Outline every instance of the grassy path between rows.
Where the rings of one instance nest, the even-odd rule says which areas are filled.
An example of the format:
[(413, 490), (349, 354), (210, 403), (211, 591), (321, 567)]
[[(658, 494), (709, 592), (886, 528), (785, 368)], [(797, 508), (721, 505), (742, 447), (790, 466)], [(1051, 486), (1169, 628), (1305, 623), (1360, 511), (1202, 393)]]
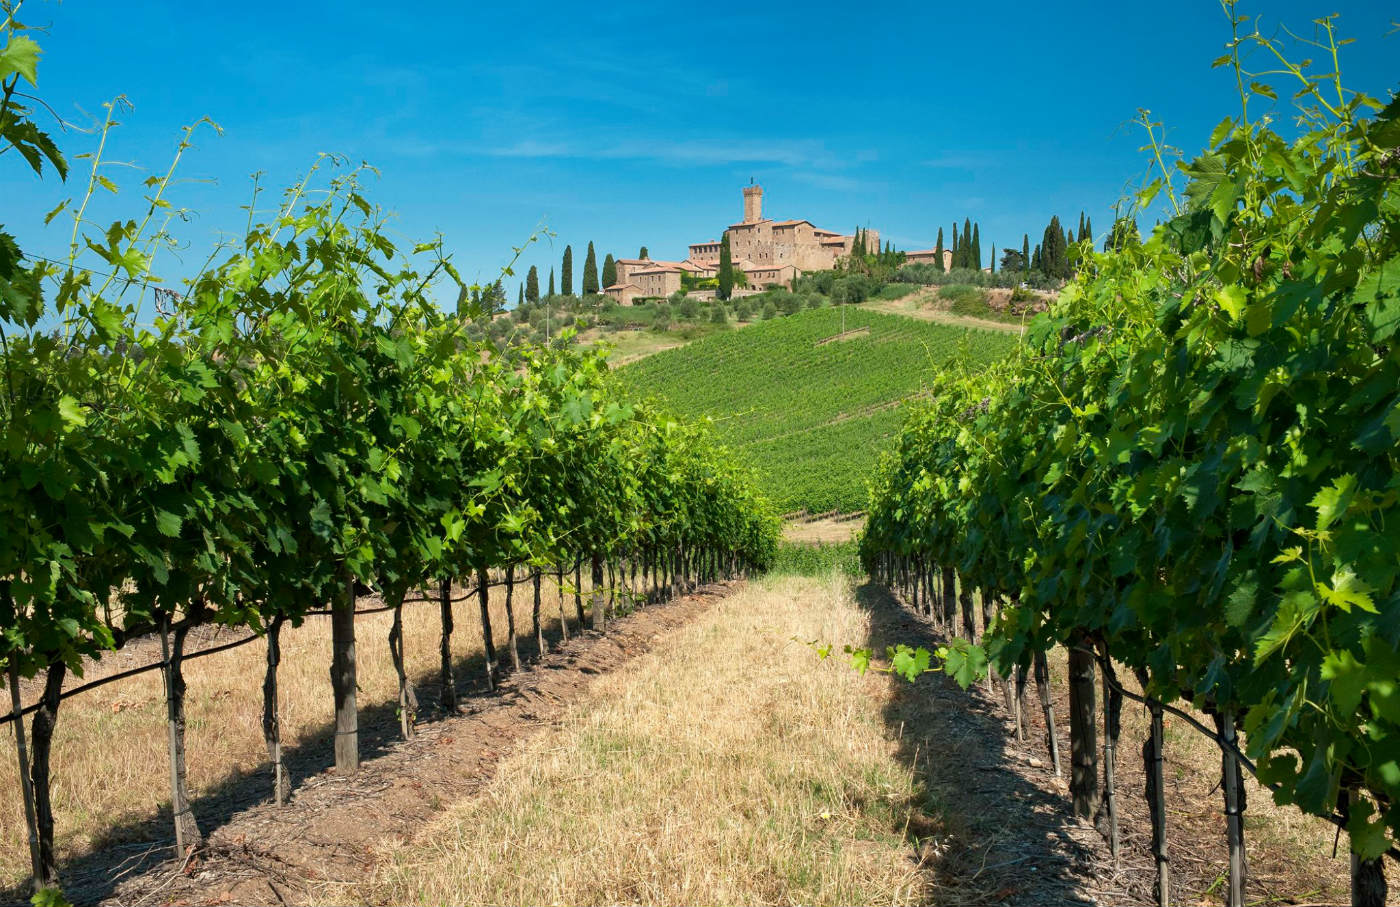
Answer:
[[(935, 710), (956, 723), (944, 729), (905, 727), (920, 717), (900, 710), (910, 688), (883, 675), (858, 676), (840, 658), (819, 661), (805, 640), (865, 643), (879, 633), (870, 591), (832, 572), (825, 577), (771, 577), (749, 583), (624, 667), (596, 681), (591, 694), (556, 725), (503, 759), (494, 779), (482, 792), (453, 806), (406, 844), (381, 852), (379, 868), (369, 883), (326, 889), (325, 903), (514, 903), (819, 904), (995, 901), (1008, 893), (992, 864), (1045, 850), (1043, 865), (1067, 867), (1074, 861), (1056, 832), (1025, 837), (997, 822), (984, 829), (960, 814), (978, 803), (977, 795), (928, 785), (930, 748), (942, 776), (950, 753), (968, 756), (969, 781), (986, 786), (977, 766), (1001, 731), (995, 720), (930, 700), (930, 690), (920, 683), (921, 716)], [(990, 796), (1019, 812), (1052, 799), (1010, 773)], [(1071, 873), (1046, 872), (1044, 894), (1059, 902), (1081, 900)], [(925, 730), (939, 733), (936, 741), (919, 738)]]

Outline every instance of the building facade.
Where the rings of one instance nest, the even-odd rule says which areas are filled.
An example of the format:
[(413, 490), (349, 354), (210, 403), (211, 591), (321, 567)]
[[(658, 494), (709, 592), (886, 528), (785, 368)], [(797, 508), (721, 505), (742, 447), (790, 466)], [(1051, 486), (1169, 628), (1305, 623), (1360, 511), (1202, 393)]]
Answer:
[[(770, 284), (788, 285), (800, 273), (833, 269), (839, 259), (852, 253), (857, 237), (819, 228), (806, 219), (774, 221), (763, 216), (763, 191), (760, 185), (742, 187), (743, 219), (727, 228), (732, 266), (743, 272), (751, 288), (761, 289)], [(682, 262), (624, 259), (617, 260), (617, 282), (603, 291), (621, 304), (630, 305), (637, 299), (668, 296), (681, 289), (681, 273), (688, 273), (700, 279), (717, 277), (722, 243), (716, 239), (689, 244), (687, 260)], [(869, 229), (864, 231), (868, 251), (880, 249), (879, 231)]]

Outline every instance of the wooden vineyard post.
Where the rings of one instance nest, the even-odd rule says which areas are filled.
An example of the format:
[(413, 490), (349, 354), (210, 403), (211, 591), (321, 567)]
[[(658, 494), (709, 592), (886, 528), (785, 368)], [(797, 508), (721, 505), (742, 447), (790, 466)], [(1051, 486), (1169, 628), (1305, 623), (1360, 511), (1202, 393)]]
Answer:
[[(1151, 829), (1151, 850), (1156, 868), (1156, 893), (1158, 907), (1168, 907), (1171, 903), (1170, 867), (1168, 858), (1166, 828), (1164, 764), (1164, 733), (1163, 710), (1161, 702), (1146, 696), (1150, 719), (1150, 734), (1144, 742), (1142, 751), (1145, 774), (1145, 796), (1148, 804)], [(1149, 678), (1146, 671), (1139, 669), (1137, 675), (1140, 684), (1146, 692)]]
[(60, 660), (49, 665), (38, 709), (35, 711), (31, 731), (31, 782), (35, 806), (35, 823), (38, 833), (39, 869), (36, 880), (36, 888), (56, 888), (58, 884), (57, 864), (54, 843), (54, 819), (50, 783), (50, 765), (52, 742), (67, 666)]
[(565, 611), (565, 594), (563, 586), (564, 570), (563, 565), (555, 564), (555, 575), (559, 618), (563, 643), (569, 640), (569, 632), (567, 619)]
[(495, 690), (496, 652), (489, 608), (489, 576), (487, 568), (483, 566), (477, 570), (478, 597), (483, 638), (483, 648), (485, 656), (486, 688), (488, 692)]
[[(1383, 865), (1380, 857), (1363, 860), (1353, 851), (1350, 855), (1351, 895), (1351, 907), (1385, 907), (1387, 893), (1387, 882)], [(1338, 811), (1344, 821), (1351, 818), (1351, 805), (1360, 794), (1358, 788), (1360, 779), (1353, 769), (1343, 769), (1338, 796)]]
[(162, 618), (161, 639), (167, 704), (168, 750), (170, 771), (172, 816), (178, 856), (182, 857), (201, 844), (202, 837), (189, 802), (186, 763), (186, 718), (184, 704), (186, 688), (182, 668), (184, 644), (189, 628), (189, 620), (177, 625), (171, 641), (169, 616)]
[(1017, 737), (1018, 741), (1024, 743), (1028, 738), (1027, 704), (1028, 682), (1028, 667), (1023, 664), (1018, 664), (1015, 675), (1014, 710)]
[(976, 622), (973, 601), (972, 590), (961, 576), (958, 582), (958, 599), (962, 615), (963, 633), (968, 642), (976, 642)]
[(505, 586), (506, 590), (505, 609), (507, 618), (508, 640), (508, 651), (511, 658), (512, 670), (518, 673), (521, 669), (521, 660), (519, 655), (513, 605), (514, 566), (507, 566), (505, 572)]
[(1075, 813), (1085, 818), (1097, 819), (1101, 802), (1101, 794), (1098, 777), (1098, 744), (1094, 656), (1082, 634), (1076, 634), (1068, 648), (1071, 765), (1070, 792)]
[(1051, 696), (1047, 657), (1044, 651), (1035, 651), (1033, 658), (1034, 674), (1046, 729), (1048, 748), (1056, 778), (1063, 776)]
[(278, 673), (281, 658), (280, 635), (285, 618), (279, 613), (269, 623), (266, 636), (267, 647), (265, 676), (263, 687), (263, 733), (273, 771), (275, 805), (279, 807), (284, 805), (289, 794), (289, 784), (286, 774), (281, 742)]
[(603, 577), (603, 567), (600, 555), (596, 553), (591, 556), (591, 575), (592, 587), (590, 597), (590, 602), (592, 609), (592, 630), (601, 631), (605, 628)]
[(582, 578), (581, 567), (582, 561), (580, 557), (575, 561), (574, 570), (574, 599), (576, 614), (580, 632), (584, 631), (586, 624), (585, 611), (582, 596)]
[(1213, 712), (1221, 743), (1222, 761), (1222, 790), (1227, 827), (1227, 839), (1229, 851), (1229, 862), (1226, 907), (1245, 907), (1244, 892), (1247, 871), (1247, 863), (1244, 842), (1244, 826), (1243, 815), (1246, 808), (1246, 796), (1241, 777), (1240, 766), (1235, 750), (1237, 737), (1233, 713), (1228, 710)]
[(945, 631), (951, 635), (955, 632), (958, 611), (955, 587), (956, 575), (953, 568), (944, 566), (942, 570), (942, 599), (944, 612), (943, 619)]
[(1117, 861), (1120, 856), (1120, 837), (1116, 797), (1116, 765), (1117, 745), (1121, 727), (1122, 698), (1106, 645), (1102, 649), (1103, 661), (1102, 670), (1104, 705), (1104, 769), (1103, 773), (1104, 795), (1104, 806), (1106, 810), (1111, 856)]
[(418, 707), (416, 692), (406, 673), (403, 643), (403, 633), (402, 610), (407, 588), (400, 585), (389, 589), (388, 596), (392, 600), (393, 618), (388, 638), (392, 662), (396, 672), (398, 683), (398, 708), (401, 736), (406, 740), (413, 736), (413, 727)]
[(335, 707), (334, 753), (336, 772), (346, 774), (358, 771), (359, 763), (355, 638), (355, 589), (353, 576), (347, 568), (343, 571), (340, 592), (331, 610), (332, 640), (333, 653), (331, 675)]
[(542, 628), (541, 615), (541, 585), (542, 577), (540, 568), (536, 568), (533, 572), (533, 594), (532, 617), (533, 629), (537, 644), (537, 658), (542, 658), (547, 652), (547, 647)]
[(615, 607), (617, 580), (616, 572), (613, 559), (609, 557), (606, 562), (607, 578), (607, 583), (605, 616), (615, 616), (616, 612)]
[(444, 578), (439, 581), (439, 602), (441, 629), (439, 652), (440, 658), (440, 683), (441, 687), (440, 704), (446, 713), (453, 714), (458, 710), (458, 699), (453, 668), (451, 640), (455, 627), (452, 597), (452, 582), (450, 578)]
[[(42, 871), (39, 848), (39, 837), (36, 825), (33, 789), (31, 785), (29, 756), (22, 716), (23, 712), (19, 684), (20, 677), (17, 663), (12, 659), (9, 666), (8, 681), (10, 687), (12, 711), (19, 773), (30, 853), (32, 877), (36, 887)], [(8, 590), (4, 591), (8, 599)]]

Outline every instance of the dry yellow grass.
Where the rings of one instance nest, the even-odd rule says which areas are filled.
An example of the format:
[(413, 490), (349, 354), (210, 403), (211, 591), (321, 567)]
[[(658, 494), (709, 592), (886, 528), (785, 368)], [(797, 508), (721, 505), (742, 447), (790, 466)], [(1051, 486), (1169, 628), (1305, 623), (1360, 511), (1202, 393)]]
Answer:
[[(54, 744), (52, 789), (56, 818), (55, 836), (61, 860), (123, 840), (123, 827), (149, 820), (169, 808), (166, 711), (161, 673), (156, 671), (119, 681), (64, 701), (60, 710)], [(265, 646), (259, 640), (231, 651), (188, 662), (186, 666), (189, 782), (194, 798), (268, 763), (260, 725)], [(328, 618), (314, 617), (299, 628), (286, 627), (282, 634), (280, 701), (284, 746), (291, 749), (325, 731), (334, 711), (329, 679), (330, 631)], [(12, 730), (6, 726), (0, 735), (0, 889), (21, 882), (28, 876), (29, 861)], [(386, 641), (392, 615), (383, 613), (357, 618), (358, 700), (362, 710), (397, 701), (397, 682)], [(404, 608), (406, 664), (410, 677), (436, 684), (440, 627), (437, 604), (413, 603)], [(455, 657), (479, 657), (482, 645), (475, 598), (456, 604)], [(516, 586), (515, 613), (522, 651), (533, 651), (530, 621), (532, 590), (527, 582)], [(492, 589), (491, 601), (498, 656), (508, 664), (504, 590)], [(127, 664), (120, 652), (89, 668), (88, 680), (158, 658), (158, 650), (145, 650)], [(557, 628), (556, 586), (543, 583), (543, 612)], [(482, 681), (475, 672), (458, 685), (463, 693)], [(333, 758), (327, 741), (320, 765), (330, 765)], [(573, 601), (570, 595), (565, 607), (573, 629)], [(230, 641), (242, 634), (228, 631), (215, 641)], [(206, 645), (192, 637), (191, 650)]]
[(375, 881), (357, 888), (327, 890), (327, 902), (432, 903), (563, 903), (772, 904), (915, 903), (925, 895), (925, 880), (903, 831), (920, 792), (879, 715), (892, 683), (882, 675), (860, 677), (836, 659), (820, 664), (800, 639), (865, 640), (869, 622), (842, 578), (788, 578), (755, 581), (624, 669), (599, 680), (589, 703), (572, 710), (559, 726), (506, 758), (486, 792), (454, 806), (410, 844), (385, 854)]

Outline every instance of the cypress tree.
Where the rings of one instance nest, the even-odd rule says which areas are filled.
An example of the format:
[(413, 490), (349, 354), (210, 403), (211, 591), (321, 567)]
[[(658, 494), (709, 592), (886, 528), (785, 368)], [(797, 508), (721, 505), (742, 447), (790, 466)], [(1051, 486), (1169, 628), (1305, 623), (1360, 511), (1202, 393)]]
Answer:
[(642, 260), (649, 260), (649, 255), (647, 247), (644, 245), (641, 246), (639, 251), (638, 258)]
[(524, 289), (523, 283), (519, 288), (517, 304), (517, 307), (523, 306), (525, 300)]
[(992, 251), (990, 263), (990, 273), (995, 273), (996, 269), (996, 248), (994, 243), (992, 246)]
[(1037, 244), (1035, 248), (1031, 262), (1031, 269), (1043, 272), (1042, 249), (1040, 244)]
[(953, 226), (951, 252), (952, 252), (951, 265), (953, 269), (961, 268), (961, 254), (957, 224), (954, 222)]
[(599, 292), (597, 260), (593, 244), (590, 240), (587, 250), (582, 277), (582, 291), (583, 295), (595, 294)]
[(1061, 267), (1065, 254), (1065, 237), (1057, 216), (1053, 216), (1050, 222), (1045, 229), (1041, 245), (1041, 265), (1040, 269), (1047, 277), (1056, 278), (1064, 276)]
[(1085, 215), (1082, 210), (1079, 216), (1078, 227), (1075, 235), (1081, 240), (1083, 239), (1085, 231)]
[(972, 226), (969, 218), (965, 218), (960, 244), (963, 251), (963, 267), (976, 267), (972, 259), (974, 249), (971, 244), (972, 234)]
[(538, 274), (536, 266), (532, 265), (527, 273), (526, 284), (525, 282), (524, 296), (527, 301), (533, 303), (538, 302), (540, 297)]
[(555, 275), (554, 270), (552, 266), (549, 274), (548, 291), (547, 296), (552, 297), (556, 295), (555, 280)]
[(572, 268), (573, 260), (571, 246), (566, 245), (563, 255), (561, 274), (561, 291), (564, 296), (572, 295), (573, 291)]
[(1092, 224), (1090, 217), (1086, 217), (1080, 231), (1080, 241), (1088, 240), (1092, 246), (1093, 241)]
[(980, 270), (982, 258), (980, 248), (980, 230), (978, 225), (973, 224), (973, 237), (970, 249), (970, 260), (971, 267), (975, 270)]
[(611, 286), (618, 282), (616, 263), (611, 254), (609, 252), (605, 257), (602, 273), (602, 277), (604, 286)]
[(935, 267), (940, 272), (945, 270), (944, 263), (944, 238), (943, 229), (939, 227), (935, 249)]
[(721, 238), (718, 278), (717, 297), (722, 300), (727, 300), (731, 298), (734, 281), (731, 252), (728, 233), (726, 230)]
[(1023, 234), (1023, 246), (1022, 250), (1023, 260), (1023, 268), (1028, 274), (1031, 269), (1030, 244), (1029, 246), (1028, 234)]

